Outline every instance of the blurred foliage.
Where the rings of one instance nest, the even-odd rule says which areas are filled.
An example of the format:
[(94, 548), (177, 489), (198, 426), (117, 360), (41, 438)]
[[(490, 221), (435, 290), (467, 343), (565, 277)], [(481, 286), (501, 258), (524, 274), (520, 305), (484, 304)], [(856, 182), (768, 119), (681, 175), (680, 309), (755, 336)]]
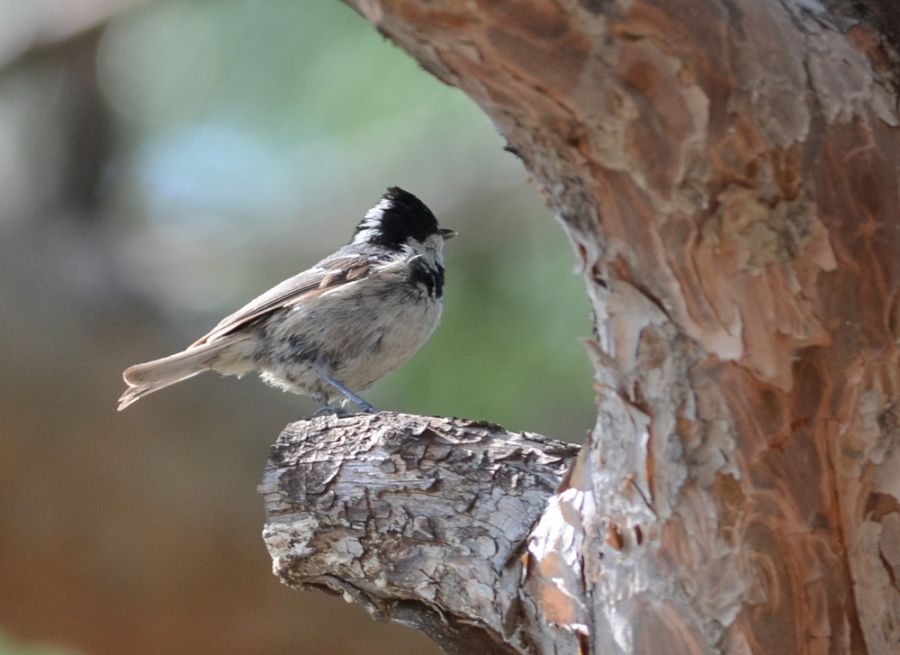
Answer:
[(53, 644), (35, 643), (27, 643), (13, 638), (0, 630), (0, 655), (79, 655), (79, 651), (74, 649)]
[[(338, 0), (166, 0), (123, 11), (105, 26), (20, 58), (0, 73), (0, 333), (0, 596), (0, 626), (17, 637), (70, 644), (89, 654), (245, 652), (322, 654), (326, 653), (437, 652), (422, 635), (401, 627), (376, 624), (355, 607), (318, 592), (291, 592), (273, 578), (260, 536), (261, 502), (254, 492), (269, 445), (285, 423), (313, 410), (311, 402), (249, 381), (203, 376), (154, 395), (120, 415), (113, 411), (125, 366), (179, 349), (245, 300), (312, 263), (348, 240), (356, 222), (390, 184), (416, 192), (459, 237), (449, 243), (444, 320), (422, 352), (366, 395), (376, 406), (417, 413), (465, 416), (578, 441), (593, 424), (591, 373), (578, 337), (590, 334), (587, 305), (567, 241), (488, 119), (462, 93), (439, 84)], [(32, 3), (0, 2), (0, 54), (16, 50), (3, 40), (21, 31), (41, 35), (42, 11), (57, 23), (94, 7), (113, 7), (117, 0), (42, 0)], [(31, 649), (7, 639), (0, 652)]]

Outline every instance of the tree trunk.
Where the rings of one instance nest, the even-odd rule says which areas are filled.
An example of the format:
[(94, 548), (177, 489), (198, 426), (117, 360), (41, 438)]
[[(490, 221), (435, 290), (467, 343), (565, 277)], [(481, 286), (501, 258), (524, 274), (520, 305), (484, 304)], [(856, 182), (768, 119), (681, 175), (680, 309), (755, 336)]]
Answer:
[[(900, 138), (898, 100), (900, 12), (890, 0), (866, 3), (806, 0), (525, 0), (496, 2), (395, 0), (357, 0), (357, 9), (434, 75), (464, 91), (488, 113), (543, 189), (573, 243), (594, 312), (598, 422), (557, 491), (544, 464), (537, 465), (532, 499), (544, 495), (521, 555), (516, 554), (526, 512), (505, 543), (482, 550), (467, 543), (462, 522), (482, 531), (482, 522), (439, 487), (408, 489), (427, 512), (407, 523), (431, 525), (451, 514), (456, 527), (445, 534), (424, 533), (422, 545), (437, 537), (455, 552), (433, 580), (420, 567), (400, 591), (389, 580), (422, 552), (405, 549), (367, 569), (368, 551), (335, 550), (345, 539), (317, 541), (312, 551), (268, 539), (281, 577), (294, 584), (317, 584), (325, 577), (354, 597), (377, 595), (379, 607), (419, 604), (431, 612), (430, 634), (440, 633), (449, 652), (586, 653), (900, 653), (900, 334)], [(390, 520), (379, 528), (378, 504), (358, 510), (370, 539), (397, 540), (408, 535)], [(449, 461), (471, 447), (437, 440), (453, 454), (425, 461), (436, 481), (456, 473)], [(501, 431), (451, 421), (456, 439), (512, 438)], [(335, 466), (297, 444), (286, 444), (293, 467)], [(447, 583), (449, 569), (462, 561), (475, 572), (471, 585)], [(319, 504), (288, 516), (301, 526), (322, 520)], [(283, 533), (280, 501), (269, 503), (269, 532)], [(473, 478), (496, 471), (494, 457), (471, 460)], [(264, 488), (292, 477), (275, 458)], [(307, 484), (284, 489), (299, 507), (312, 498)], [(384, 432), (360, 424), (357, 439), (393, 439)], [(366, 483), (389, 484), (396, 471), (381, 468)], [(313, 557), (325, 567), (308, 578), (304, 566)], [(522, 488), (499, 486), (511, 499), (521, 503)], [(356, 566), (355, 581), (347, 584), (346, 561)], [(537, 440), (528, 456), (543, 462)], [(435, 420), (404, 418), (417, 426)], [(459, 625), (473, 628), (459, 639)]]

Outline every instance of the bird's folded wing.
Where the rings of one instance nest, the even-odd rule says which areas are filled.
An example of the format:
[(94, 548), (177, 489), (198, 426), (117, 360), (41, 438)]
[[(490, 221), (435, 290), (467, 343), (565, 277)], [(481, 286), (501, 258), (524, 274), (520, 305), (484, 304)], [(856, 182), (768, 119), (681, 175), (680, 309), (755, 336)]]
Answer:
[(231, 333), (235, 330), (256, 320), (273, 311), (294, 305), (302, 300), (365, 277), (377, 263), (374, 259), (362, 259), (357, 256), (325, 260), (314, 267), (285, 280), (235, 312), (224, 318), (208, 333), (190, 345), (191, 348), (205, 344)]

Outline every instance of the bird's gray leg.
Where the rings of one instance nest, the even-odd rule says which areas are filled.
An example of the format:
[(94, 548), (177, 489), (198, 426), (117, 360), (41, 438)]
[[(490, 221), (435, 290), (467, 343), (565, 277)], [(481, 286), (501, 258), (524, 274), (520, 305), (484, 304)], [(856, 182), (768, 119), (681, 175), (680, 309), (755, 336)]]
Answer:
[(310, 395), (312, 399), (317, 405), (317, 409), (312, 416), (314, 417), (329, 416), (335, 416), (339, 417), (348, 415), (350, 412), (342, 407), (330, 405), (328, 401), (328, 395), (321, 388), (312, 391)]
[(329, 384), (339, 391), (346, 398), (356, 404), (360, 411), (370, 413), (375, 413), (379, 411), (361, 397), (347, 388), (342, 384), (320, 370), (316, 369), (315, 372), (323, 381)]
[(312, 417), (329, 416), (341, 417), (346, 416), (351, 413), (346, 409), (342, 407), (337, 407), (325, 404), (319, 407)]

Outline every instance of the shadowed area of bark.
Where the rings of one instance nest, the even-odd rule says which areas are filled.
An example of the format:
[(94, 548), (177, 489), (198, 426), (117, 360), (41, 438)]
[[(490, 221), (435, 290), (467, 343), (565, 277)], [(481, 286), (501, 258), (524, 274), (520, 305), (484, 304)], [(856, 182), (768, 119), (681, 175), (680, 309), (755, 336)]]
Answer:
[(526, 652), (521, 626), (526, 616), (520, 598), (526, 540), (576, 453), (577, 447), (534, 435), (510, 433), (495, 425), (458, 419), (422, 417), (385, 412), (340, 418), (320, 417), (289, 425), (273, 447), (261, 489), (268, 517), (263, 534), (277, 575), (290, 586), (322, 588), (363, 604), (374, 618), (395, 620), (421, 628), (450, 653)]

